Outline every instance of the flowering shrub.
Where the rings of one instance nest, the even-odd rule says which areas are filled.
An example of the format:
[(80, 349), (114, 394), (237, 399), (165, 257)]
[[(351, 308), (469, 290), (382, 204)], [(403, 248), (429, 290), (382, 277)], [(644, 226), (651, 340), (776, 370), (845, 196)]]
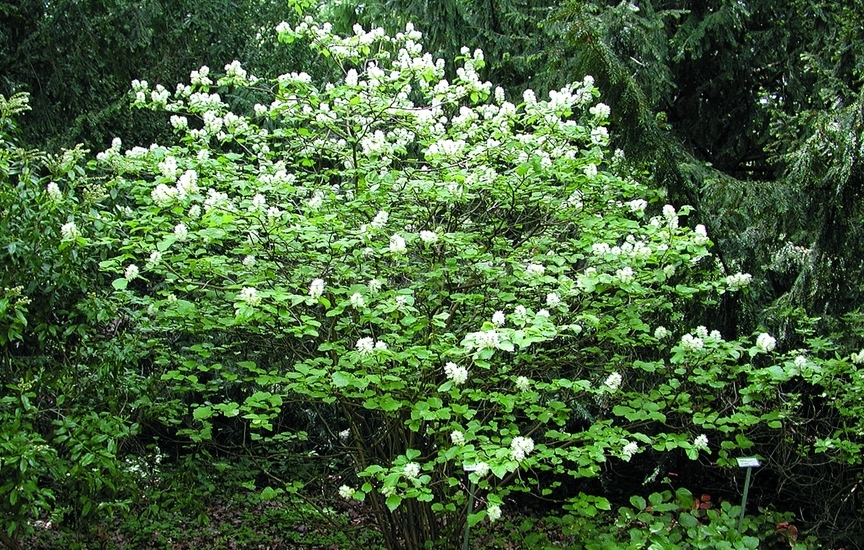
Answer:
[[(342, 38), (309, 20), (294, 28), (280, 24), (281, 41), (306, 40), (341, 71), (338, 83), (316, 83), (306, 74), (287, 73), (268, 84), (231, 63), (222, 78), (202, 68), (172, 92), (133, 82), (135, 105), (169, 111), (181, 144), (124, 150), (119, 142), (98, 155), (99, 169), (110, 173), (109, 189), (130, 207), (114, 211), (111, 223), (125, 234), (118, 257), (101, 265), (116, 276), (112, 285), (172, 392), (165, 409), (188, 406), (191, 414), (170, 416), (182, 435), (204, 443), (237, 421), (252, 429), (252, 439), (284, 440), (285, 434), (283, 414), (289, 403), (314, 410), (322, 423), (322, 444), (336, 449), (352, 466), (337, 495), (369, 501), (389, 547), (420, 548), (434, 539), (458, 543), (464, 524), (501, 518), (513, 490), (552, 495), (563, 479), (596, 477), (608, 460), (636, 461), (643, 451), (717, 457), (719, 466), (732, 464), (730, 454), (753, 445), (745, 433), (783, 419), (784, 410), (764, 412), (753, 405), (778, 381), (741, 362), (745, 347), (701, 326), (691, 332), (680, 314), (683, 304), (713, 301), (718, 293), (746, 288), (749, 275), (726, 276), (710, 256), (704, 226), (692, 230), (679, 221), (690, 209), (658, 204), (659, 194), (615, 173), (616, 157), (607, 152), (606, 108), (590, 76), (539, 101), (530, 90), (514, 103), (478, 75), (484, 64), (482, 52), (463, 50), (453, 83), (444, 79), (444, 62), (424, 53), (412, 26), (392, 38), (379, 29)], [(273, 100), (241, 112), (226, 101), (230, 90), (268, 86)], [(580, 494), (568, 504), (575, 515), (612, 507), (606, 499)], [(466, 518), (467, 480), (475, 484), (483, 506)], [(775, 349), (775, 339), (761, 335), (750, 357), (761, 360)]]

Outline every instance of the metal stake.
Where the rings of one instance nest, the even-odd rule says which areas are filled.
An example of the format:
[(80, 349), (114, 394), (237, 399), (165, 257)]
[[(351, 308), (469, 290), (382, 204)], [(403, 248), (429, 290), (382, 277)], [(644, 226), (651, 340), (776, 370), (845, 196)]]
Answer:
[(469, 495), (469, 500), (467, 513), (466, 520), (466, 525), (462, 548), (462, 550), (468, 550), (469, 546), (469, 542), (470, 526), (469, 519), (473, 511), (475, 497), (476, 483), (472, 480), (470, 484)]
[(737, 458), (738, 466), (747, 469), (741, 507), (741, 511), (738, 526), (739, 533), (742, 532), (748, 494), (751, 480), (751, 472), (754, 467), (758, 467), (761, 465), (758, 459), (751, 457), (745, 458)]

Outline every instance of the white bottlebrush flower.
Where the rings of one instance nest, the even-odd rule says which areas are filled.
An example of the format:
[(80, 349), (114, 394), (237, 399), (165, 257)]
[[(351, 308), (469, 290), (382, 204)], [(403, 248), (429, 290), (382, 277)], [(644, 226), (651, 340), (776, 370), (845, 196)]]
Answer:
[(618, 372), (613, 372), (608, 376), (604, 382), (604, 385), (612, 391), (616, 391), (620, 387), (623, 380), (622, 376)]
[(420, 472), (420, 465), (414, 462), (408, 462), (403, 468), (403, 474), (406, 478), (411, 479), (415, 479), (419, 476)]
[(151, 269), (160, 263), (162, 259), (162, 253), (157, 250), (152, 252), (151, 253), (147, 263), (147, 267)]
[(376, 294), (381, 290), (383, 284), (378, 278), (372, 278), (367, 284), (368, 287), (371, 293)]
[(599, 126), (591, 130), (591, 141), (595, 144), (602, 144), (608, 140), (608, 129), (603, 126)]
[(58, 202), (63, 199), (63, 195), (57, 183), (51, 181), (47, 186), (46, 191), (48, 195), (50, 200), (54, 202)]
[(419, 234), (420, 239), (425, 243), (432, 244), (438, 241), (438, 236), (436, 232), (427, 230), (422, 230)]
[(200, 190), (197, 184), (197, 173), (193, 170), (187, 170), (183, 173), (178, 180), (176, 188), (178, 192), (178, 196), (182, 198), (196, 193)]
[(654, 337), (659, 340), (662, 340), (668, 337), (669, 333), (669, 331), (663, 326), (659, 326), (655, 329), (654, 333)]
[(308, 205), (310, 209), (315, 210), (319, 209), (323, 205), (324, 199), (324, 194), (320, 191), (316, 191), (312, 197), (307, 201), (307, 205)]
[(752, 279), (752, 275), (739, 272), (737, 273), (726, 277), (726, 283), (730, 291), (736, 291), (744, 287), (748, 287)]
[(457, 385), (461, 385), (467, 382), (468, 373), (467, 368), (459, 366), (452, 362), (447, 362), (444, 367), (445, 376)]
[(250, 306), (254, 307), (260, 304), (262, 298), (259, 296), (255, 287), (243, 287), (240, 292), (238, 296), (241, 301), (246, 302)]
[(266, 210), (267, 205), (266, 202), (266, 198), (261, 194), (257, 194), (253, 196), (249, 210), (252, 212), (258, 212)]
[(173, 115), (170, 118), (170, 123), (172, 127), (179, 130), (183, 130), (188, 128), (188, 120), (185, 116)]
[(516, 387), (521, 391), (525, 392), (531, 390), (531, 380), (524, 376), (518, 376), (515, 382)]
[(491, 320), (493, 324), (497, 327), (503, 326), (506, 322), (505, 315), (503, 311), (497, 310), (493, 315)]
[(400, 254), (406, 252), (406, 244), (404, 238), (398, 234), (395, 234), (391, 236), (389, 244), (389, 250), (394, 254)]
[(356, 347), (358, 351), (361, 355), (368, 355), (372, 353), (374, 349), (374, 342), (373, 338), (369, 337), (365, 337), (359, 339), (356, 343)]
[(712, 330), (706, 338), (706, 339), (717, 342), (722, 341), (722, 337), (721, 333), (717, 330)]
[(388, 349), (386, 342), (382, 341), (376, 341), (375, 344), (375, 350), (379, 350), (383, 351)]
[(201, 207), (196, 204), (191, 206), (188, 212), (188, 216), (192, 219), (196, 219), (200, 217), (201, 213)]
[(176, 180), (178, 168), (176, 158), (169, 156), (162, 161), (158, 163), (158, 167), (162, 175), (166, 178), (172, 180)]
[[(807, 364), (807, 360), (805, 356), (801, 355), (800, 355), (795, 358), (794, 363), (795, 366), (800, 369), (805, 367)], [(854, 358), (854, 353), (853, 356)]]
[(693, 443), (693, 447), (697, 450), (708, 450), (708, 439), (705, 434), (701, 434), (695, 438)]
[(546, 297), (546, 302), (547, 306), (551, 307), (555, 307), (561, 303), (560, 298), (557, 293), (548, 293)]
[(347, 429), (340, 431), (338, 435), (341, 441), (346, 441), (350, 438), (351, 434), (351, 433), (350, 429)]
[(494, 93), (495, 101), (498, 105), (502, 104), (505, 100), (505, 92), (503, 88), (499, 86), (495, 89)]
[(690, 351), (694, 351), (703, 349), (704, 345), (704, 341), (700, 338), (694, 336), (690, 334), (684, 334), (681, 339), (681, 347), (685, 350)]
[(757, 337), (756, 346), (761, 352), (765, 353), (770, 352), (774, 350), (776, 346), (776, 341), (773, 337), (766, 333), (762, 333)]
[(139, 268), (135, 264), (131, 264), (126, 267), (124, 273), (124, 277), (127, 281), (131, 281), (138, 277), (139, 273)]
[(365, 300), (362, 294), (358, 293), (354, 293), (350, 298), (350, 304), (356, 309), (362, 309), (365, 305)]
[(702, 325), (696, 327), (695, 332), (696, 336), (703, 339), (707, 338), (709, 333), (706, 327)]
[(589, 108), (589, 113), (593, 115), (599, 119), (604, 119), (608, 118), (611, 112), (611, 108), (607, 105), (603, 103), (599, 103)]
[(346, 485), (342, 485), (339, 489), (339, 496), (345, 499), (349, 499), (352, 498), (354, 493), (354, 489)]
[(628, 266), (617, 270), (616, 275), (622, 284), (629, 284), (633, 282), (635, 278), (632, 268)]
[(188, 237), (188, 230), (187, 226), (183, 223), (178, 223), (174, 229), (174, 235), (178, 241), (185, 241)]
[(674, 206), (668, 204), (663, 207), (662, 211), (663, 215), (667, 220), (671, 220), (672, 218), (676, 217), (676, 211)]
[(397, 295), (395, 298), (395, 305), (397, 310), (402, 311), (408, 306), (408, 297), (405, 295)]
[(465, 444), (465, 438), (463, 432), (455, 430), (450, 434), (450, 438), (454, 446), (461, 446)]
[(634, 199), (627, 203), (629, 207), (631, 212), (636, 213), (643, 213), (647, 206), (647, 202), (643, 199)]
[(315, 299), (320, 298), (323, 294), (325, 286), (324, 279), (316, 278), (311, 282), (309, 290), (309, 294), (310, 298)]
[(490, 522), (494, 522), (501, 518), (501, 509), (499, 505), (489, 505), (487, 508), (487, 517), (489, 518)]
[(75, 240), (81, 236), (80, 230), (79, 230), (74, 222), (71, 221), (61, 226), (61, 239), (64, 241), (71, 241)]
[(850, 358), (853, 363), (856, 364), (864, 364), (864, 350), (862, 350), (857, 353), (853, 353)]
[(531, 438), (527, 438), (520, 436), (516, 436), (511, 442), (511, 458), (519, 463), (534, 450), (534, 443)]
[(474, 333), (473, 332), (474, 342), (478, 349), (498, 349), (500, 345), (500, 340), (499, 333), (495, 330), (487, 330)]
[(378, 212), (370, 224), (373, 227), (379, 229), (383, 228), (387, 222), (389, 215), (387, 212), (382, 210)]
[(242, 265), (246, 267), (253, 267), (256, 262), (256, 257), (253, 255), (246, 255), (242, 261)]
[(524, 320), (527, 315), (527, 309), (522, 305), (517, 305), (514, 309), (513, 316), (517, 318), (517, 320)]
[(476, 474), (478, 478), (483, 478), (489, 473), (490, 469), (489, 465), (485, 462), (479, 462), (474, 465), (473, 468), (474, 473)]
[(543, 265), (531, 263), (527, 266), (525, 270), (526, 274), (539, 276), (545, 274), (545, 268)]
[(637, 443), (628, 441), (624, 446), (622, 450), (622, 455), (624, 460), (629, 462), (633, 455), (637, 452), (639, 447)]
[(174, 187), (170, 187), (161, 182), (151, 192), (151, 197), (154, 202), (155, 203), (160, 206), (165, 206), (174, 200), (178, 195), (178, 190)]
[(699, 223), (694, 230), (694, 244), (701, 246), (707, 244), (708, 240), (707, 232), (705, 226)]

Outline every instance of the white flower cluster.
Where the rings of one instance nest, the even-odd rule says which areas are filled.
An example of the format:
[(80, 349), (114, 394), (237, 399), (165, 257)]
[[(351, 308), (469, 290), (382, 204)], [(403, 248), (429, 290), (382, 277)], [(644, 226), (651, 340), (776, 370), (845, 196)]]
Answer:
[(447, 362), (444, 367), (445, 376), (455, 384), (457, 385), (461, 385), (467, 382), (468, 376), (467, 368), (459, 366), (452, 362)]
[(616, 276), (622, 284), (628, 284), (632, 283), (635, 279), (634, 272), (630, 266), (624, 266), (626, 267), (616, 270)]
[(643, 214), (647, 206), (647, 202), (643, 199), (635, 199), (628, 202), (627, 204), (631, 212), (638, 214)]
[(853, 364), (859, 365), (864, 364), (864, 349), (863, 349), (859, 351), (859, 352), (851, 354), (850, 358)]
[(419, 236), (422, 242), (429, 244), (435, 244), (438, 240), (438, 236), (436, 232), (427, 230), (422, 230), (424, 231), (420, 231)]
[(356, 343), (356, 347), (359, 353), (364, 356), (371, 354), (376, 350), (382, 351), (388, 349), (387, 344), (382, 341), (376, 341), (370, 337), (359, 338)]
[(397, 255), (405, 253), (407, 249), (405, 240), (400, 234), (395, 234), (390, 237), (389, 248), (390, 252)]
[(515, 382), (516, 387), (521, 391), (526, 392), (531, 389), (531, 380), (524, 376), (518, 376)]
[(633, 455), (635, 455), (638, 451), (639, 447), (637, 443), (628, 441), (622, 448), (622, 457), (624, 460), (629, 462)]
[(694, 230), (694, 235), (693, 242), (698, 246), (703, 246), (709, 242), (706, 229), (704, 225), (698, 224)]
[(492, 329), (494, 330), (486, 330), (467, 334), (463, 340), (463, 344), (469, 352), (474, 349), (480, 350), (487, 349), (499, 349), (501, 345), (499, 331)]
[(46, 190), (47, 194), (52, 202), (58, 202), (63, 199), (63, 195), (56, 182), (50, 182), (47, 186)]
[(450, 435), (450, 438), (454, 446), (463, 446), (465, 443), (465, 438), (464, 433), (458, 430), (454, 430)]
[(708, 450), (708, 439), (705, 434), (701, 434), (695, 438), (693, 443), (693, 447), (697, 450)]
[[(506, 318), (504, 312), (498, 309), (493, 315), (491, 320), (492, 324), (496, 326), (496, 327), (500, 327), (506, 324)], [(523, 308), (524, 310), (524, 305)]]
[(696, 351), (700, 350), (704, 348), (704, 340), (700, 337), (689, 334), (684, 334), (681, 339), (681, 347), (686, 351)]
[(243, 287), (238, 295), (239, 300), (244, 302), (251, 307), (255, 307), (261, 303), (261, 298), (258, 294), (256, 287)]
[(502, 513), (499, 505), (492, 504), (488, 506), (486, 512), (490, 522), (494, 522), (500, 519)]
[(752, 279), (752, 275), (739, 272), (737, 273), (726, 277), (726, 284), (730, 291), (736, 291), (742, 288), (746, 287), (750, 285)]
[(520, 462), (534, 450), (534, 443), (531, 438), (527, 438), (520, 436), (516, 436), (511, 442), (511, 450), (510, 455), (513, 460)]
[(756, 346), (758, 350), (764, 353), (770, 352), (774, 350), (776, 346), (776, 340), (770, 335), (766, 333), (761, 333), (757, 338), (756, 342)]
[(311, 282), (309, 290), (309, 296), (314, 300), (320, 298), (323, 294), (325, 286), (324, 279), (316, 278)]
[(342, 485), (338, 491), (340, 497), (346, 499), (352, 498), (354, 493), (354, 489), (346, 485)]
[(618, 372), (613, 372), (608, 376), (604, 382), (604, 385), (610, 390), (614, 392), (620, 387), (623, 380), (622, 376)]
[(415, 479), (419, 476), (421, 469), (420, 465), (414, 462), (408, 462), (403, 468), (402, 472), (405, 477), (409, 479)]
[(525, 272), (526, 274), (534, 276), (542, 276), (545, 272), (545, 266), (538, 264), (532, 263), (527, 265)]
[(124, 277), (127, 281), (131, 281), (138, 277), (140, 272), (138, 267), (134, 264), (129, 264), (126, 268), (124, 272)]
[(61, 237), (62, 241), (73, 241), (78, 239), (82, 234), (73, 220), (62, 225), (60, 230), (61, 232)]

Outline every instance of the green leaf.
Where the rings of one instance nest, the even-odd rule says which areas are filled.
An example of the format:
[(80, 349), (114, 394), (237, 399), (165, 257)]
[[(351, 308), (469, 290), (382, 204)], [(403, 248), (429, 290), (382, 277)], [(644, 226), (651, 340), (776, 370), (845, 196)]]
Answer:
[(394, 511), (398, 508), (402, 501), (402, 497), (398, 495), (390, 495), (386, 500), (386, 504), (390, 511)]
[(128, 284), (128, 280), (124, 278), (116, 278), (112, 283), (113, 288), (117, 290), (124, 290), (127, 288)]
[(193, 414), (193, 418), (197, 420), (204, 420), (209, 418), (213, 416), (214, 412), (211, 406), (199, 406), (194, 410)]

